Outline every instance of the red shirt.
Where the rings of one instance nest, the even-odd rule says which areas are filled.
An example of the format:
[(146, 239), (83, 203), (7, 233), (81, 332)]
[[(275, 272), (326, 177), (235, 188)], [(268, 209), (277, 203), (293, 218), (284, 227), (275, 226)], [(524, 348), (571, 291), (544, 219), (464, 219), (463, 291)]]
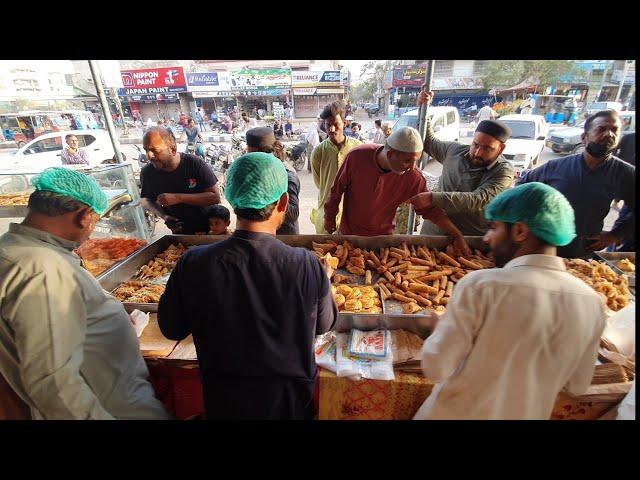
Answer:
[[(376, 162), (377, 152), (384, 147), (376, 144), (365, 144), (355, 148), (349, 152), (338, 172), (325, 205), (325, 219), (330, 219), (328, 223), (334, 225), (340, 201), (344, 193), (343, 211), (340, 228), (340, 232), (345, 235), (356, 235), (369, 236), (394, 234), (396, 209), (410, 198), (420, 193), (428, 191), (426, 180), (417, 168), (402, 175), (382, 170)], [(415, 212), (435, 223), (447, 215), (441, 208), (432, 206)]]

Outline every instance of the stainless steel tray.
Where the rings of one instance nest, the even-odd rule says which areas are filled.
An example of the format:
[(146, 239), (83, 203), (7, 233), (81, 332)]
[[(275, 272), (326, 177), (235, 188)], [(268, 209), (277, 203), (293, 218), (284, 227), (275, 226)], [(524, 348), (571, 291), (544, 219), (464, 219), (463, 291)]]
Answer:
[(626, 258), (630, 260), (635, 264), (636, 255), (635, 252), (593, 252), (596, 258), (603, 261), (614, 270), (617, 274), (621, 275), (623, 274), (627, 276), (629, 280), (629, 286), (635, 287), (635, 273), (631, 274), (620, 269), (615, 265), (618, 261)]
[[(111, 292), (124, 282), (132, 279), (139, 268), (172, 244), (181, 243), (186, 246), (204, 245), (220, 242), (230, 237), (225, 235), (214, 236), (206, 235), (178, 235), (173, 234), (163, 236), (139, 250), (123, 261), (115, 265), (96, 278), (105, 291)], [(379, 249), (399, 245), (406, 241), (408, 245), (424, 246), (443, 249), (451, 242), (446, 236), (398, 235), (367, 237), (340, 235), (280, 235), (278, 239), (291, 246), (311, 249), (313, 241), (320, 243), (326, 240), (340, 242), (347, 240), (357, 248)], [(382, 328), (402, 328), (419, 333), (406, 326), (421, 319), (426, 320), (424, 310), (414, 314), (386, 313), (380, 314), (363, 314), (339, 313), (336, 328), (348, 329), (353, 328), (371, 329)], [(157, 312), (158, 304), (145, 304), (122, 302), (127, 312), (136, 309), (146, 312)], [(480, 237), (465, 237), (470, 247), (486, 252), (487, 246)], [(374, 285), (378, 278), (378, 272), (372, 272)], [(383, 300), (383, 313), (385, 306)]]
[(18, 205), (13, 206), (6, 206), (0, 207), (0, 218), (23, 218), (27, 215), (28, 211), (28, 206)]

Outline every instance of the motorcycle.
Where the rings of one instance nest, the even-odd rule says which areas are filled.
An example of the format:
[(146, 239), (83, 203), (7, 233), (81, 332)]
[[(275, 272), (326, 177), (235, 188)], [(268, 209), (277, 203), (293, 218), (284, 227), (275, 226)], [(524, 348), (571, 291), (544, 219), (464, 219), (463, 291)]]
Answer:
[(202, 142), (199, 140), (194, 143), (188, 143), (186, 148), (185, 153), (189, 154), (193, 154), (205, 160), (206, 156), (206, 151), (204, 146)]
[(293, 166), (296, 171), (301, 171), (305, 167), (307, 159), (307, 147), (308, 143), (306, 140), (302, 140), (301, 142), (296, 145), (292, 146), (287, 146), (285, 151), (288, 159)]
[(137, 159), (136, 159), (140, 167), (141, 168), (148, 163), (148, 159), (145, 152), (142, 148), (137, 145), (134, 144), (134, 147), (137, 151)]

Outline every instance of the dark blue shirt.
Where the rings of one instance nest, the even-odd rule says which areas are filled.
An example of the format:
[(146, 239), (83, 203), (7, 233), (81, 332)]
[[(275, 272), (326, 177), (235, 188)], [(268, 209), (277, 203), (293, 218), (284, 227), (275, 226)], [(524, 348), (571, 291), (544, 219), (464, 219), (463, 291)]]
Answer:
[(614, 156), (612, 156), (596, 169), (591, 169), (587, 166), (582, 153), (562, 158), (554, 159), (535, 169), (527, 172), (516, 183), (541, 182), (553, 187), (565, 195), (574, 209), (575, 215), (577, 237), (570, 245), (558, 248), (558, 254), (566, 258), (583, 257), (591, 254), (587, 247), (590, 242), (586, 238), (600, 233), (603, 229), (604, 221), (610, 210), (612, 199), (622, 199), (634, 212), (612, 229), (614, 235), (625, 237), (633, 231), (635, 222), (635, 167)]
[(191, 248), (181, 257), (170, 277), (159, 305), (158, 320), (162, 332), (167, 338), (180, 340), (192, 333), (201, 371), (206, 410), (208, 418), (261, 419), (307, 418), (313, 406), (313, 394), (316, 376), (314, 346), (315, 335), (331, 330), (337, 317), (337, 310), (326, 273), (313, 252), (289, 246), (269, 234), (238, 230), (228, 239), (214, 244)]

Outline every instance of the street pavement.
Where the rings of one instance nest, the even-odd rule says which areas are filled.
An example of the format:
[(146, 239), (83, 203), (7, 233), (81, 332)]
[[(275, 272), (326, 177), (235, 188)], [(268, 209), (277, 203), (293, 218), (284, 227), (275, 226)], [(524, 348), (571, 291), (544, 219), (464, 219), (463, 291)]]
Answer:
[[(299, 225), (301, 234), (315, 234), (315, 229), (309, 217), (312, 209), (316, 208), (318, 190), (313, 181), (312, 174), (305, 168), (298, 173), (301, 185), (299, 200)], [(355, 120), (363, 126), (362, 130), (365, 134), (374, 128), (374, 120), (379, 117), (369, 118), (365, 112), (358, 110), (355, 114)], [(461, 124), (460, 143), (470, 144), (474, 132), (469, 124)], [(430, 160), (424, 169), (429, 174), (439, 176), (442, 170), (442, 166), (438, 161)], [(618, 215), (618, 210), (612, 208), (605, 220), (604, 230), (610, 230)], [(121, 142), (121, 148), (127, 158), (136, 158), (137, 152), (132, 144)], [(539, 165), (542, 165), (551, 159), (559, 156), (546, 147), (540, 156)], [(312, 119), (297, 120), (294, 124), (296, 128), (305, 128), (316, 120)], [(155, 236), (163, 235), (171, 231), (159, 220)], [(0, 150), (0, 166), (3, 161), (14, 149)], [(231, 211), (231, 225), (235, 227), (235, 216), (227, 201), (224, 198), (222, 203)], [(186, 143), (179, 143), (178, 150), (183, 152), (186, 148)], [(226, 138), (221, 141), (206, 142), (207, 147), (210, 142), (218, 144), (225, 143)], [(141, 146), (141, 137), (137, 144)]]

